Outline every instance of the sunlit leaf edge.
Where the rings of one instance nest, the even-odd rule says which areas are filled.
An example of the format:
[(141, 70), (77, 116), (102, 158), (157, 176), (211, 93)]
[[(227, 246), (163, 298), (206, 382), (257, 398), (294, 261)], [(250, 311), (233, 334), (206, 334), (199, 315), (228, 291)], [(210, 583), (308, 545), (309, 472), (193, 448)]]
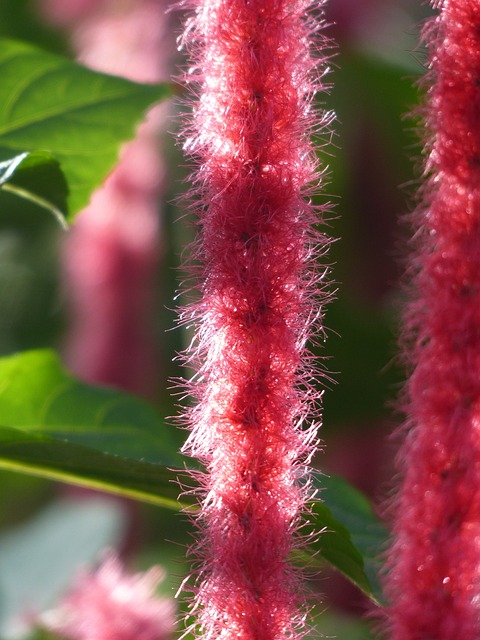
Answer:
[[(30, 44), (12, 39), (0, 38), (0, 69), (2, 73), (3, 90), (0, 96), (0, 147), (12, 149), (12, 153), (48, 151), (58, 161), (68, 184), (68, 201), (65, 207), (51, 203), (71, 220), (87, 203), (94, 190), (99, 187), (117, 160), (121, 145), (134, 137), (136, 128), (142, 120), (147, 110), (155, 104), (172, 96), (174, 92), (173, 85), (169, 83), (146, 84), (136, 83), (121, 77), (94, 71), (67, 58), (43, 50)], [(56, 107), (54, 112), (40, 108), (38, 104), (33, 104), (28, 116), (19, 122), (9, 120), (13, 104), (16, 110), (32, 98), (28, 92), (34, 85), (38, 101), (38, 91), (42, 81), (59, 72), (64, 82), (70, 73), (75, 76), (75, 84), (83, 89), (81, 102), (71, 101), (70, 92), (66, 91), (63, 103), (55, 102)], [(84, 121), (79, 128), (78, 117), (73, 124), (68, 118), (79, 110), (87, 112), (90, 119), (100, 110), (107, 125), (100, 129), (102, 140), (96, 134), (95, 145), (88, 143)], [(50, 198), (29, 199), (44, 207), (50, 203)], [(82, 153), (72, 146), (74, 137), (82, 145)], [(112, 118), (107, 117), (115, 113), (115, 125), (111, 127)], [(86, 149), (90, 150), (90, 160), (94, 159), (96, 163), (89, 162)], [(98, 130), (99, 123), (95, 117), (92, 122)], [(121, 123), (117, 122), (120, 113), (124, 114)], [(48, 128), (43, 127), (43, 122), (48, 122)], [(78, 131), (77, 135), (73, 137), (72, 131)]]

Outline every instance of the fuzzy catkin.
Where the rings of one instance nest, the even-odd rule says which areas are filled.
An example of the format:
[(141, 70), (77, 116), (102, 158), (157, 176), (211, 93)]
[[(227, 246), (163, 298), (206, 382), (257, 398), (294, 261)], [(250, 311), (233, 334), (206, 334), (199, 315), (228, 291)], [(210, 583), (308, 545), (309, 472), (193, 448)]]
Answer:
[(433, 3), (439, 10), (438, 16), (427, 23), (424, 33), (430, 64), (425, 111), (427, 137), (426, 184), (422, 191), (422, 203), (413, 216), (416, 248), (411, 260), (414, 288), (413, 298), (407, 309), (404, 335), (408, 360), (413, 371), (405, 389), (406, 437), (400, 453), (401, 487), (395, 504), (394, 537), (388, 556), (389, 571), (385, 578), (391, 640), (434, 640), (472, 639), (480, 637), (480, 240), (480, 6), (477, 0), (445, 0)]
[[(305, 344), (314, 324), (321, 330), (322, 305), (327, 299), (322, 274), (314, 265), (314, 252), (326, 250), (327, 239), (313, 229), (324, 213), (307, 199), (319, 179), (317, 160), (309, 137), (313, 129), (328, 127), (329, 115), (319, 119), (312, 106), (314, 92), (325, 88), (321, 80), (326, 60), (313, 45), (314, 37), (319, 39), (320, 16), (316, 18), (306, 0), (195, 0), (189, 3), (196, 13), (186, 24), (185, 41), (194, 61), (187, 77), (198, 95), (190, 125), (185, 134), (185, 150), (196, 162), (193, 208), (197, 216), (198, 236), (190, 269), (200, 291), (200, 300), (183, 310), (182, 321), (196, 325), (196, 339), (186, 358), (197, 370), (190, 389), (197, 402), (186, 418), (192, 431), (184, 450), (202, 460), (200, 532), (194, 552), (200, 558), (193, 608), (199, 619), (192, 625), (206, 637), (233, 640), (278, 640), (303, 636), (304, 622), (296, 572), (287, 559), (294, 546), (300, 513), (310, 492), (306, 469), (316, 438), (316, 426), (302, 426), (307, 413), (315, 408), (319, 395), (312, 385), (312, 362)], [(323, 2), (316, 2), (315, 9), (321, 13)]]

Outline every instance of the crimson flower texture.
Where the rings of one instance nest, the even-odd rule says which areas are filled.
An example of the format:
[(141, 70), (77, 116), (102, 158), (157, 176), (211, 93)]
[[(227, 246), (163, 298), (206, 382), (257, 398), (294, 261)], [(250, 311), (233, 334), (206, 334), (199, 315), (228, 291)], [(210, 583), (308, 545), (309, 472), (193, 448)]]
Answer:
[(429, 57), (425, 119), (427, 134), (426, 184), (422, 190), (422, 203), (413, 215), (415, 251), (411, 259), (415, 292), (406, 312), (405, 340), (407, 356), (412, 372), (406, 386), (404, 406), (407, 417), (405, 440), (400, 453), (402, 484), (395, 506), (394, 541), (388, 555), (389, 572), (385, 578), (392, 640), (450, 640), (461, 638), (472, 640), (480, 637), (480, 21), (479, 0), (446, 0), (432, 3), (440, 11), (423, 29)]
[(305, 625), (297, 572), (289, 565), (288, 557), (297, 542), (304, 500), (311, 495), (307, 466), (316, 440), (316, 425), (304, 426), (305, 414), (318, 411), (318, 394), (313, 385), (312, 357), (305, 344), (313, 325), (321, 332), (322, 306), (328, 297), (324, 282), (326, 269), (314, 261), (327, 250), (327, 238), (315, 230), (326, 209), (315, 207), (309, 199), (321, 176), (310, 138), (311, 131), (328, 130), (330, 114), (316, 114), (312, 103), (314, 92), (325, 89), (322, 79), (326, 61), (320, 31), (323, 2), (316, 2), (312, 9), (308, 0), (192, 0), (188, 5), (195, 10), (185, 27), (184, 43), (194, 59), (186, 78), (198, 97), (185, 132), (185, 149), (195, 162), (193, 207), (198, 231), (190, 271), (198, 297), (181, 313), (181, 321), (196, 326), (195, 340), (186, 357), (196, 372), (189, 387), (197, 402), (186, 418), (192, 430), (184, 451), (199, 458), (207, 470), (201, 477), (200, 536), (192, 552), (200, 559), (192, 611), (198, 614), (197, 628), (205, 639), (274, 640), (303, 636)]

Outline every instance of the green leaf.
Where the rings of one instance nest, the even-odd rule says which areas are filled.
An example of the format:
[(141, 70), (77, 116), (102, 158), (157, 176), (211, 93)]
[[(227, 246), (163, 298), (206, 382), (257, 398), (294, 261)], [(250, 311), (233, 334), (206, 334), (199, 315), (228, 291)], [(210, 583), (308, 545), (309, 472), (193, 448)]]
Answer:
[(103, 453), (91, 447), (77, 445), (44, 435), (0, 426), (0, 468), (77, 485), (92, 489), (113, 493), (177, 511), (187, 505), (178, 502), (177, 474), (162, 464), (156, 464), (124, 458), (110, 453)]
[(12, 151), (7, 149), (0, 149), (0, 158), (5, 157), (6, 159), (0, 162), (0, 188), (16, 195), (50, 211), (63, 228), (67, 227), (63, 212), (67, 210), (67, 196), (68, 190), (64, 176), (60, 168), (59, 162), (48, 152), (25, 152), (10, 158)]
[[(54, 353), (49, 351), (33, 351), (0, 359), (0, 415), (4, 426), (0, 426), (0, 468), (12, 470), (116, 493), (154, 504), (178, 510), (187, 504), (179, 504), (176, 473), (169, 469), (185, 466), (177, 451), (178, 437), (149, 404), (137, 398), (111, 389), (95, 387), (78, 381), (63, 369)], [(366, 498), (341, 478), (323, 476), (318, 483), (321, 500), (311, 504), (312, 517), (307, 527), (314, 534), (321, 533), (310, 546), (308, 563), (317, 557), (328, 561), (375, 601), (382, 600), (377, 577), (379, 552), (385, 547), (386, 531), (374, 515)]]
[(314, 519), (309, 528), (316, 532), (322, 532), (311, 546), (312, 551), (327, 561), (342, 573), (376, 603), (382, 602), (382, 594), (378, 579), (378, 571), (380, 567), (379, 555), (385, 548), (388, 532), (375, 515), (367, 498), (343, 479), (336, 476), (322, 476), (315, 482), (320, 491), (321, 502), (312, 503), (312, 512)]
[[(12, 159), (25, 152), (41, 151), (49, 154), (60, 163), (68, 189), (65, 200), (66, 212), (71, 217), (86, 205), (93, 190), (100, 185), (116, 161), (121, 143), (133, 137), (136, 125), (140, 122), (146, 109), (154, 103), (172, 94), (167, 84), (154, 85), (138, 84), (119, 78), (91, 71), (65, 58), (48, 53), (27, 44), (8, 40), (0, 40), (0, 148), (11, 150)], [(59, 186), (53, 182), (47, 186), (48, 190), (58, 190)]]
[(44, 350), (24, 353), (0, 359), (0, 467), (21, 472), (130, 496), (137, 499), (175, 509), (182, 508), (177, 499), (176, 474), (169, 469), (183, 466), (182, 458), (177, 452), (178, 436), (148, 403), (135, 397), (112, 389), (95, 387), (78, 381), (64, 370), (53, 352)]

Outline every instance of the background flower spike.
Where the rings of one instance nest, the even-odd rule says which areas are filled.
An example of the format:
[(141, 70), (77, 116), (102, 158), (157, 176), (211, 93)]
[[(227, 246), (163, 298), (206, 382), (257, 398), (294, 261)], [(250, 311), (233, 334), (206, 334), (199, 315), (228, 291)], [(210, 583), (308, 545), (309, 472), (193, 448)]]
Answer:
[(423, 33), (427, 46), (430, 69), (425, 80), (427, 91), (424, 112), (427, 150), (425, 168), (428, 178), (420, 194), (420, 203), (413, 217), (415, 248), (408, 265), (413, 292), (405, 313), (403, 343), (411, 374), (406, 386), (402, 405), (406, 415), (405, 438), (399, 458), (402, 481), (394, 510), (393, 542), (388, 554), (388, 572), (385, 578), (386, 594), (391, 603), (388, 611), (391, 640), (476, 638), (480, 635), (479, 601), (480, 597), (480, 463), (479, 409), (480, 405), (480, 182), (480, 8), (477, 0), (452, 0), (432, 3), (439, 11), (425, 26)]

